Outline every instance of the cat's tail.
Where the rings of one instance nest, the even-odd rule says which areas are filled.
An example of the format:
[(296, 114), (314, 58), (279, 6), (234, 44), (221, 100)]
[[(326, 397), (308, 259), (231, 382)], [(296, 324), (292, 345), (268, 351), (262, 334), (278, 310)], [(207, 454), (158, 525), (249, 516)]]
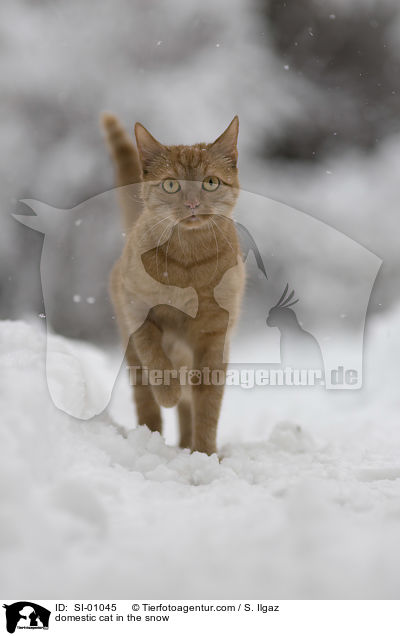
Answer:
[[(116, 185), (120, 188), (119, 193), (119, 198), (123, 214), (125, 230), (128, 231), (141, 213), (142, 209), (142, 203), (140, 195), (140, 183), (142, 179), (142, 172), (137, 150), (133, 142), (117, 118), (112, 113), (104, 113), (101, 117), (101, 122), (106, 134), (106, 140), (110, 153), (115, 165)], [(137, 184), (130, 188), (124, 187), (131, 184)]]

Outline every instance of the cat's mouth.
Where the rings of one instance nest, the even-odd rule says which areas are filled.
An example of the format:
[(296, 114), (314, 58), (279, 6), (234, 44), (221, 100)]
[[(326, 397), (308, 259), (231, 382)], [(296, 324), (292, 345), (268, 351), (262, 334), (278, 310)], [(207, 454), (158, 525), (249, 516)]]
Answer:
[(198, 227), (207, 223), (211, 215), (207, 213), (192, 213), (187, 216), (180, 221), (185, 227), (193, 228)]

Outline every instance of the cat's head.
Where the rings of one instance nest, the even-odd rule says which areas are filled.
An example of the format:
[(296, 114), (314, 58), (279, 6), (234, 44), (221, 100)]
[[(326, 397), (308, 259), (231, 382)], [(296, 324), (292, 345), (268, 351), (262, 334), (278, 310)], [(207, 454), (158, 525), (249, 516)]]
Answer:
[(212, 214), (231, 216), (239, 191), (237, 160), (237, 140), (239, 123), (237, 115), (225, 130), (212, 144), (200, 143), (188, 146), (183, 145), (169, 146), (159, 143), (139, 122), (135, 126), (135, 133), (143, 174), (142, 196), (146, 208), (156, 221), (167, 218), (172, 222), (178, 223), (182, 229), (191, 230), (204, 227)]

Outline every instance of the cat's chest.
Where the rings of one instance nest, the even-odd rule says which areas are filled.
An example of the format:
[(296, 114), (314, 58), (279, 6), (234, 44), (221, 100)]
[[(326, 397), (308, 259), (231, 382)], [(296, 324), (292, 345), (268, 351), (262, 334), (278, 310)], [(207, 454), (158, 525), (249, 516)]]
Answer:
[(229, 315), (234, 317), (241, 292), (241, 282), (242, 274), (238, 267), (238, 260), (242, 266), (241, 258), (235, 250), (224, 246), (216, 252), (210, 250), (200, 253), (188, 261), (182, 258), (178, 252), (165, 246), (151, 250), (142, 255), (142, 263), (147, 273), (160, 285), (194, 290), (197, 302), (197, 311), (195, 317), (185, 310), (185, 306), (179, 307), (169, 306), (163, 302), (152, 308), (151, 313), (152, 320), (163, 330), (168, 330), (185, 339), (192, 340), (200, 332), (204, 333), (215, 330), (215, 325), (225, 324)]
[(155, 248), (142, 255), (142, 263), (147, 273), (156, 281), (165, 285), (170, 285), (182, 288), (193, 287), (201, 296), (212, 296), (214, 289), (229, 270), (237, 264), (237, 253), (231, 250), (221, 249), (217, 251), (211, 249), (195, 255), (188, 259), (178, 251), (163, 246), (159, 249)]

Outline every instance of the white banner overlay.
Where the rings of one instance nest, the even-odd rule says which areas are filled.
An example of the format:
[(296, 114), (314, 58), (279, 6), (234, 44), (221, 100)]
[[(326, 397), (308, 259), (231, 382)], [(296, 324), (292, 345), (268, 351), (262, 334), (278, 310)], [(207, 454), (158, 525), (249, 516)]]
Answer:
[(22, 635), (22, 630), (61, 634), (124, 634), (141, 633), (187, 634), (188, 628), (193, 634), (202, 633), (206, 629), (236, 629), (253, 629), (258, 634), (319, 636), (359, 634), (366, 636), (382, 633), (386, 636), (398, 635), (400, 630), (400, 601), (363, 601), (287, 600), (283, 601), (261, 600), (219, 600), (188, 600), (184, 601), (168, 600), (128, 600), (118, 601), (96, 600), (21, 600), (1, 601), (0, 634), (12, 633)]

